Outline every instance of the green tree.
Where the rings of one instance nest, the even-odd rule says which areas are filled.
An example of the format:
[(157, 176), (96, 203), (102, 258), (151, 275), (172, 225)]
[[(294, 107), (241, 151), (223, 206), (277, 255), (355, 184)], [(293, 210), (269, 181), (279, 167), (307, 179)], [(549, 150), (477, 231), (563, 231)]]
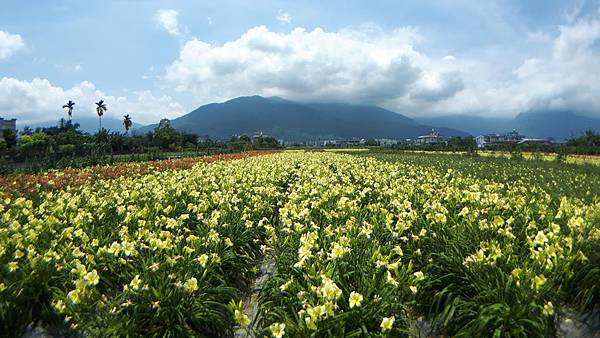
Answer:
[(5, 140), (7, 149), (10, 149), (17, 145), (17, 135), (15, 131), (11, 129), (6, 129), (2, 131), (2, 138)]
[(20, 140), (20, 151), (26, 158), (37, 157), (35, 158), (44, 157), (47, 151), (50, 144), (48, 135), (42, 131), (37, 131), (31, 134), (25, 134), (21, 136)]
[(21, 146), (32, 146), (45, 145), (48, 139), (48, 135), (42, 131), (38, 131), (28, 135), (27, 134), (22, 136), (20, 142)]
[(155, 128), (153, 134), (153, 140), (155, 145), (164, 150), (168, 149), (172, 150), (176, 149), (180, 142), (181, 136), (176, 129), (172, 127), (168, 119), (162, 119), (159, 123), (158, 127)]
[(367, 140), (366, 139), (365, 146), (379, 146), (379, 142), (376, 140), (372, 138), (371, 138)]
[(253, 145), (252, 141), (250, 137), (246, 135), (242, 135), (240, 136), (232, 136), (230, 139), (229, 144), (230, 148), (231, 148), (236, 151), (243, 151), (253, 149)]
[(447, 141), (448, 147), (455, 149), (464, 149), (468, 150), (470, 149), (474, 149), (477, 145), (475, 138), (471, 136), (463, 137), (458, 136), (449, 137)]
[(600, 153), (600, 135), (592, 130), (587, 130), (584, 134), (576, 138), (572, 138), (567, 142), (567, 146), (571, 152), (581, 153), (588, 154), (596, 154)]

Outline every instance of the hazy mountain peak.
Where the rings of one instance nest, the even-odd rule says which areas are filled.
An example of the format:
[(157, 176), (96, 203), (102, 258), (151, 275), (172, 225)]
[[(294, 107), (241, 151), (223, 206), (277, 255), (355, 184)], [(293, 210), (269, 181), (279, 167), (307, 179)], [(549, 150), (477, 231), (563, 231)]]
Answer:
[[(251, 134), (262, 132), (286, 140), (301, 141), (332, 138), (391, 138), (398, 139), (413, 138), (430, 131), (432, 127), (428, 125), (422, 125), (403, 115), (375, 106), (366, 106), (337, 103), (301, 103), (278, 97), (264, 97), (256, 95), (235, 98), (219, 104), (204, 105), (185, 115), (175, 119), (170, 123), (177, 129), (221, 139), (228, 138), (234, 134)], [(445, 136), (467, 134), (460, 131), (442, 127), (438, 128)], [(153, 126), (147, 126), (148, 131)]]

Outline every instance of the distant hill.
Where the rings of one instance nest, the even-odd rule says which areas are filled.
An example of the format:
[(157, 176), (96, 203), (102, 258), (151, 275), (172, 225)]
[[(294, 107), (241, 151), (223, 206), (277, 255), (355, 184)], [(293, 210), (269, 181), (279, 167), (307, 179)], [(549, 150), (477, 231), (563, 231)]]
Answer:
[[(80, 130), (89, 133), (96, 133), (99, 128), (99, 122), (97, 117), (78, 117), (74, 116), (72, 122), (80, 124)], [(125, 132), (123, 124), (123, 120), (109, 117), (102, 117), (102, 127), (111, 131), (116, 132)], [(29, 124), (22, 124), (17, 121), (17, 128), (21, 131), (24, 127), (28, 126), (32, 129), (36, 129), (38, 127), (48, 127), (55, 126), (59, 124), (60, 119), (56, 119), (58, 120)], [(130, 130), (136, 130), (143, 126), (135, 123)]]
[[(425, 134), (434, 128), (445, 136), (466, 136), (467, 133), (454, 129), (433, 127), (421, 124), (405, 116), (379, 107), (343, 104), (323, 104), (295, 102), (276, 97), (267, 98), (258, 96), (240, 97), (221, 103), (214, 103), (202, 106), (184, 116), (171, 120), (171, 125), (181, 131), (185, 131), (221, 139), (226, 139), (235, 134), (252, 134), (260, 132), (290, 141), (302, 141), (331, 138), (393, 138), (397, 139), (412, 138)], [(157, 125), (150, 125), (138, 130), (138, 132), (149, 131)]]
[(577, 136), (590, 129), (600, 132), (600, 119), (577, 115), (571, 112), (530, 112), (517, 115), (512, 122), (512, 128), (515, 129), (528, 136), (537, 137), (553, 137), (557, 139), (567, 139), (573, 136)]
[(513, 118), (490, 118), (468, 115), (452, 115), (417, 119), (418, 123), (437, 125), (453, 128), (458, 128), (467, 132), (473, 135), (479, 135), (489, 133), (497, 133), (506, 132), (514, 129), (529, 137), (542, 138), (551, 137), (557, 139), (567, 139), (573, 136), (577, 136), (590, 129), (600, 132), (600, 119), (577, 115), (568, 111), (537, 111), (535, 112), (527, 112), (521, 113)]

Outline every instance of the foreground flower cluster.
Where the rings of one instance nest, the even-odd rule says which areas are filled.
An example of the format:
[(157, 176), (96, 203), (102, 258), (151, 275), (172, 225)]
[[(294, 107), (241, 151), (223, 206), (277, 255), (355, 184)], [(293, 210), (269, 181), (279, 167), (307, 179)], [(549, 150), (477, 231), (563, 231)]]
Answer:
[(40, 193), (36, 198), (6, 198), (0, 202), (0, 332), (18, 332), (30, 322), (41, 320), (47, 323), (67, 321), (70, 326), (91, 336), (164, 335), (178, 336), (195, 335), (220, 336), (232, 327), (227, 303), (242, 296), (240, 290), (250, 277), (256, 265), (261, 242), (265, 236), (265, 227), (277, 217), (277, 206), (282, 191), (281, 182), (289, 169), (282, 160), (250, 158), (246, 160), (226, 161), (198, 165), (189, 170), (168, 170), (137, 177), (124, 176), (110, 180), (89, 181), (80, 186)]
[[(87, 183), (58, 192), (45, 192), (33, 199), (7, 198), (1, 202), (0, 253), (0, 320), (3, 332), (16, 332), (32, 321), (67, 321), (72, 328), (92, 336), (135, 335), (227, 335), (235, 325), (252, 325), (257, 334), (275, 337), (340, 336), (409, 336), (418, 333), (417, 323), (427, 321), (429, 330), (436, 334), (474, 336), (545, 336), (554, 334), (560, 307), (586, 310), (600, 303), (600, 227), (600, 201), (555, 195), (542, 187), (482, 180), (455, 170), (438, 171), (429, 166), (399, 161), (391, 162), (331, 153), (286, 153), (196, 166), (191, 169)], [(258, 318), (247, 318), (242, 300), (261, 261), (274, 261), (274, 268), (260, 292)]]

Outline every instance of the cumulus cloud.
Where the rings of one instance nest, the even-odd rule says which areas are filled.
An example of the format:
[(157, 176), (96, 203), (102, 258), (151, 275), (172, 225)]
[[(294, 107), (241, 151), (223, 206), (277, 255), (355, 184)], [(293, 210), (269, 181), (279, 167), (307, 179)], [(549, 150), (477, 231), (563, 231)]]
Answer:
[(161, 26), (170, 34), (178, 37), (181, 33), (178, 20), (179, 12), (173, 9), (162, 9), (157, 11), (156, 15), (156, 19)]
[(4, 76), (0, 81), (0, 111), (4, 112), (10, 118), (17, 118), (20, 124), (24, 124), (57, 120), (61, 117), (65, 117), (65, 112), (60, 108), (68, 100), (73, 100), (77, 104), (74, 114), (78, 116), (95, 116), (94, 102), (100, 99), (104, 99), (108, 107), (106, 116), (118, 118), (129, 112), (137, 123), (153, 123), (164, 117), (171, 118), (181, 115), (184, 111), (183, 107), (170, 96), (155, 96), (151, 91), (135, 91), (131, 97), (109, 95), (97, 89), (92, 82), (84, 81), (68, 89), (53, 85), (46, 79), (35, 78), (31, 81), (24, 81)]
[(559, 60), (568, 61), (582, 54), (587, 54), (591, 52), (590, 48), (600, 37), (600, 20), (593, 18), (595, 19), (581, 20), (572, 25), (563, 25), (559, 26), (560, 33), (554, 42), (554, 57)]
[(309, 31), (299, 27), (285, 33), (274, 32), (263, 26), (251, 28), (238, 38), (216, 45), (194, 38), (184, 44), (177, 59), (167, 67), (165, 79), (178, 90), (192, 93), (201, 102), (219, 101), (242, 95), (274, 95), (302, 101), (331, 101), (380, 105), (393, 110), (414, 116), (456, 113), (470, 113), (495, 116), (513, 116), (524, 111), (547, 109), (567, 109), (587, 114), (600, 112), (600, 54), (597, 46), (600, 39), (600, 17), (594, 14), (557, 27), (557, 34), (540, 31), (527, 34), (526, 39), (541, 44), (536, 53), (513, 65), (512, 73), (498, 66), (497, 56), (457, 57), (451, 55), (433, 58), (419, 51), (417, 46), (423, 38), (415, 28), (407, 27), (386, 31), (375, 25), (365, 25), (329, 32), (319, 28)]
[(287, 24), (290, 24), (292, 20), (292, 18), (290, 14), (280, 9), (276, 18), (279, 22)]
[(443, 60), (431, 60), (414, 49), (413, 44), (420, 39), (418, 32), (409, 27), (386, 32), (376, 26), (364, 26), (333, 32), (327, 32), (319, 28), (309, 31), (302, 28), (297, 28), (288, 33), (275, 33), (262, 25), (249, 30), (237, 39), (220, 45), (213, 45), (195, 38), (186, 42), (180, 52), (179, 58), (167, 67), (166, 79), (181, 91), (188, 91), (204, 102), (227, 99), (235, 96), (256, 94), (283, 96), (292, 99), (311, 101), (337, 101), (359, 103), (384, 104), (394, 101), (415, 99), (421, 101), (432, 102), (450, 97), (462, 89), (461, 75), (450, 70)]
[(411, 94), (411, 98), (422, 100), (429, 102), (438, 102), (450, 97), (464, 89), (464, 83), (461, 74), (457, 72), (451, 73), (441, 73), (443, 74), (427, 72), (421, 78), (419, 84)]
[(458, 61), (465, 81), (465, 88), (454, 96), (445, 101), (433, 106), (429, 110), (451, 113), (475, 112), (483, 115), (504, 116), (511, 116), (520, 112), (536, 110), (570, 110), (578, 113), (598, 116), (600, 105), (600, 53), (595, 46), (600, 39), (600, 19), (596, 16), (584, 18), (573, 23), (559, 26), (557, 35), (549, 39), (549, 54), (536, 57), (527, 58), (512, 71), (514, 77), (503, 81), (499, 80), (492, 61)]
[(24, 47), (25, 43), (22, 37), (18, 34), (13, 34), (0, 30), (0, 60), (5, 59), (11, 56), (18, 50)]

